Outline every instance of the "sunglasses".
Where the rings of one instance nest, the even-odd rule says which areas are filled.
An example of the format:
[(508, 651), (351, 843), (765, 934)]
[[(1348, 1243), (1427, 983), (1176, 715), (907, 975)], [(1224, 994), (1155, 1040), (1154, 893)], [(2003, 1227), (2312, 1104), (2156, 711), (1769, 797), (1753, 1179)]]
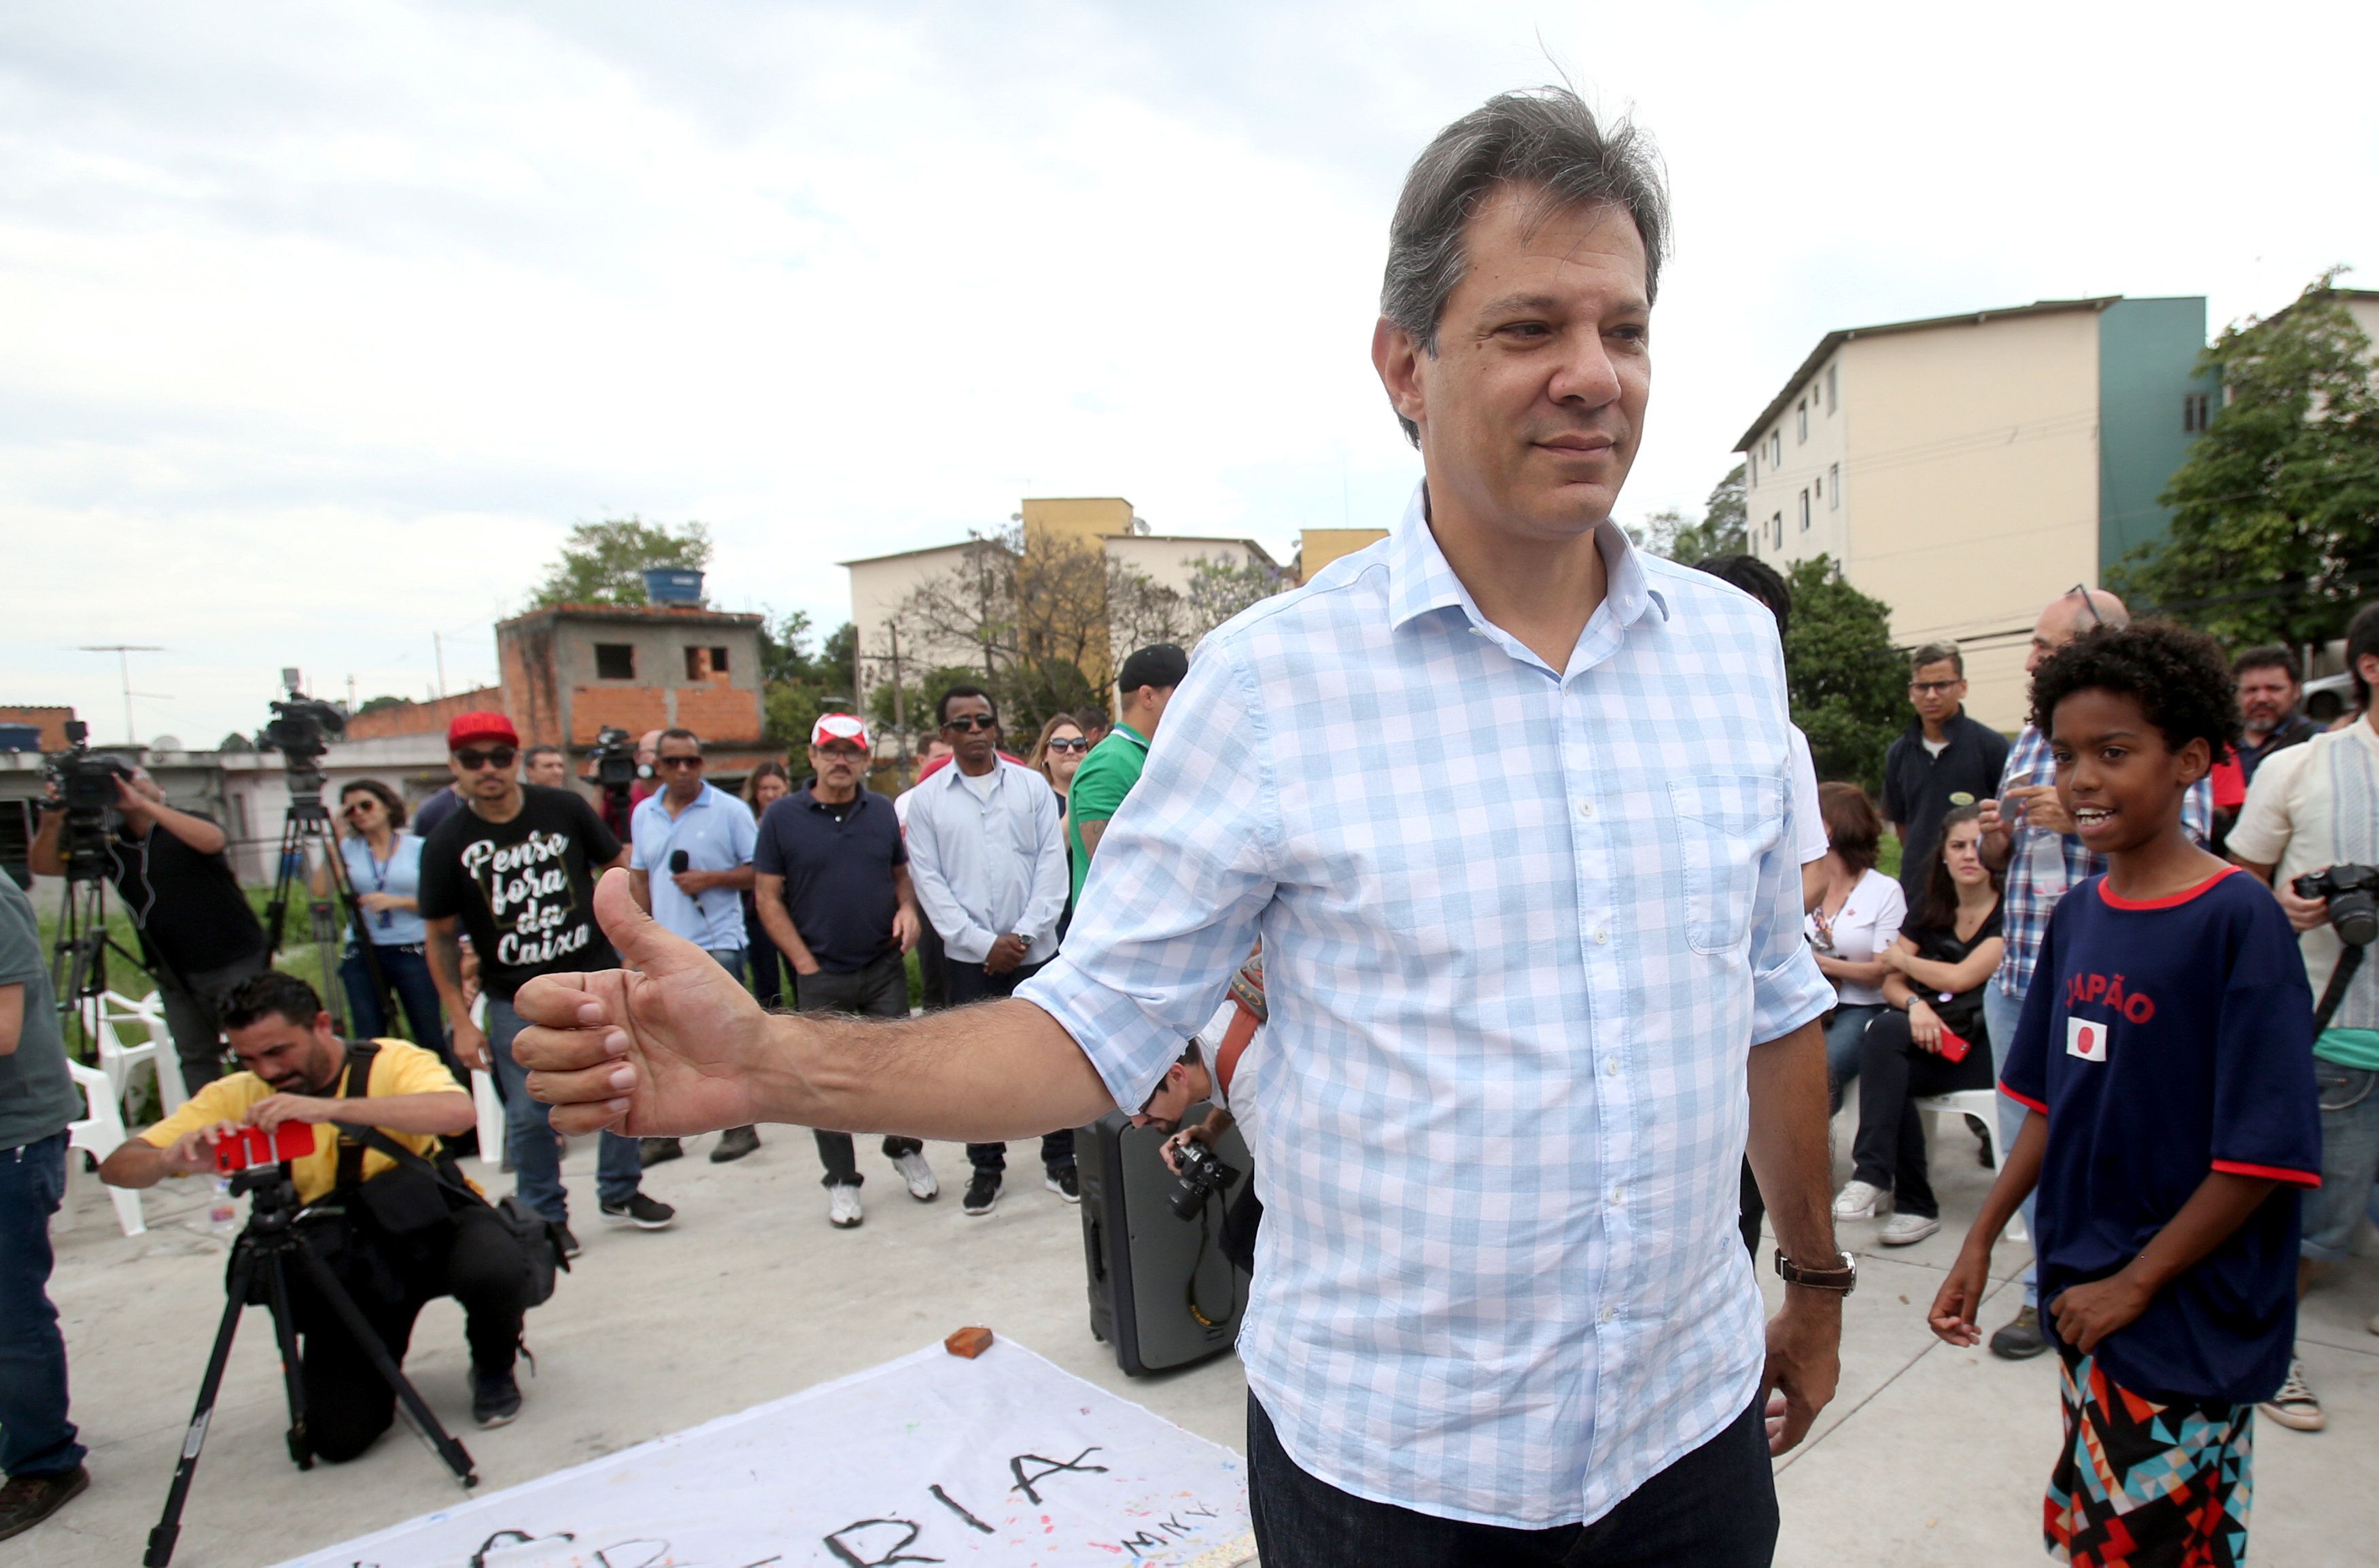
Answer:
[(701, 768), (705, 760), (698, 755), (690, 757), (661, 757), (657, 759), (657, 766), (662, 768)]
[(987, 731), (996, 730), (998, 722), (992, 715), (972, 715), (959, 717), (946, 720), (942, 727), (952, 731), (963, 733), (975, 730)]
[(499, 768), (506, 768), (513, 766), (517, 756), (517, 748), (506, 745), (497, 745), (483, 751), (476, 748), (459, 749), (453, 754), (454, 759), (465, 771), (475, 771), (489, 766)]
[(1050, 752), (1077, 753), (1086, 752), (1092, 743), (1084, 738), (1069, 739), (1052, 739), (1047, 744)]
[(380, 803), (377, 800), (366, 798), (347, 802), (342, 809), (344, 814), (354, 815), (367, 813), (379, 809)]

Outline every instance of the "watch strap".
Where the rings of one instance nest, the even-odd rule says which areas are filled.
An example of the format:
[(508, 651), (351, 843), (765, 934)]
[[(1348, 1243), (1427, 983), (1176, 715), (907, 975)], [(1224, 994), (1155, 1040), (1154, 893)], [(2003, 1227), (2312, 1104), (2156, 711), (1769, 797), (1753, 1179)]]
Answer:
[(1780, 1248), (1774, 1253), (1774, 1265), (1778, 1275), (1788, 1284), (1850, 1294), (1855, 1287), (1857, 1272), (1854, 1260), (1847, 1253), (1838, 1254), (1838, 1264), (1830, 1267), (1813, 1267), (1797, 1264)]

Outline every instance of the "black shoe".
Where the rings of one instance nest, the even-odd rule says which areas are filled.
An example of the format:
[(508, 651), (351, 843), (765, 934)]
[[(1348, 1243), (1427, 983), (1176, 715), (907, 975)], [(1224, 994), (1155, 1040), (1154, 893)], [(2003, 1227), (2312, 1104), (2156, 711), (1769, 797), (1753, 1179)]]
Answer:
[(726, 1129), (708, 1157), (711, 1164), (723, 1164), (738, 1160), (757, 1150), (761, 1145), (755, 1127), (748, 1125)]
[(962, 1198), (962, 1210), (968, 1216), (980, 1217), (989, 1215), (996, 1207), (1002, 1184), (1001, 1172), (975, 1170)]
[(583, 1246), (565, 1224), (556, 1223), (553, 1228), (562, 1257), (565, 1260), (574, 1259), (580, 1255)]
[(600, 1215), (607, 1223), (633, 1225), (636, 1228), (647, 1230), (666, 1229), (673, 1224), (675, 1213), (673, 1207), (658, 1201), (638, 1191), (623, 1202), (602, 1201), (598, 1205)]
[(1995, 1169), (1995, 1164), (1989, 1130), (1978, 1117), (1969, 1115), (1964, 1119), (1969, 1128), (1978, 1140), (1977, 1157), (1979, 1164), (1986, 1169)]
[(10, 1478), (0, 1489), (0, 1539), (10, 1538), (41, 1524), (89, 1487), (89, 1470), (78, 1465), (73, 1470), (54, 1476), (26, 1476)]
[(2040, 1329), (2038, 1311), (2035, 1307), (2027, 1306), (2022, 1309), (2017, 1317), (1994, 1333), (1989, 1342), (1989, 1347), (1994, 1356), (2011, 1360), (2027, 1359), (2041, 1354), (2049, 1346)]
[(646, 1167), (682, 1157), (683, 1152), (681, 1139), (673, 1137), (646, 1137), (638, 1140), (642, 1164)]
[(473, 1417), (479, 1429), (492, 1429), (508, 1424), (517, 1417), (523, 1399), (512, 1370), (484, 1371), (474, 1366), (471, 1372), (473, 1393)]
[(1047, 1171), (1045, 1177), (1045, 1186), (1069, 1204), (1078, 1204), (1080, 1200), (1080, 1186), (1077, 1167), (1068, 1166), (1057, 1170)]

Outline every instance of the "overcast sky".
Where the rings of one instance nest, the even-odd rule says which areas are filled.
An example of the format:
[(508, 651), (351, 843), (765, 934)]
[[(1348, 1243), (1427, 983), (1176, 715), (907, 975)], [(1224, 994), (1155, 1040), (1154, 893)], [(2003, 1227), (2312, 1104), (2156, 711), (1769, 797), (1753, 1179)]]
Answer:
[(1659, 139), (1675, 191), (1675, 254), (1659, 302), (1650, 428), (1620, 515), (1697, 503), (1731, 464), (1733, 440), (1828, 329), (2071, 296), (2205, 294), (2214, 325), (2280, 306), (2325, 265), (2379, 261), (2379, 115), (2368, 92), (2368, 6), (1430, 5), (862, 4), (18, 4), (0, 18), (0, 510), (12, 568), (0, 634), (0, 703), (73, 703), (105, 741), (124, 731), (115, 658), (78, 645), (135, 643), (136, 731), (204, 743), (260, 723), (278, 668), (297, 664), (320, 695), (429, 694), (438, 633), (450, 690), (493, 679), (492, 620), (519, 605), (572, 522), (628, 513), (712, 526), (716, 602), (847, 619), (845, 559), (946, 541), (1005, 521), (1022, 495), (1126, 495), (1158, 531), (1253, 537), (1285, 558), (1300, 526), (1390, 524), (1417, 474), (1367, 360), (1388, 216), (1405, 167), (1436, 129), (1493, 91), (1567, 74), (1606, 113), (1631, 113)]

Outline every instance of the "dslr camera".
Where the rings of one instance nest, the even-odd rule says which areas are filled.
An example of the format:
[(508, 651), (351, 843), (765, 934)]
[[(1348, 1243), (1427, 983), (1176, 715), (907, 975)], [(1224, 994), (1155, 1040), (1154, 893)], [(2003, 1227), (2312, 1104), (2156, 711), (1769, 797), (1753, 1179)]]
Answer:
[(595, 782), (605, 790), (625, 792), (634, 784), (637, 775), (634, 739), (623, 728), (605, 727), (599, 730), (595, 754)]
[(2379, 937), (2379, 868), (2354, 864), (2340, 864), (2293, 878), (2292, 887), (2300, 898), (2325, 900), (2328, 921), (2343, 943), (2355, 947), (2366, 947)]
[(1177, 1152), (1177, 1183), (1168, 1201), (1176, 1216), (1184, 1221), (1197, 1220), (1212, 1197), (1227, 1187), (1243, 1174), (1219, 1158), (1209, 1147), (1195, 1140), (1184, 1140)]

